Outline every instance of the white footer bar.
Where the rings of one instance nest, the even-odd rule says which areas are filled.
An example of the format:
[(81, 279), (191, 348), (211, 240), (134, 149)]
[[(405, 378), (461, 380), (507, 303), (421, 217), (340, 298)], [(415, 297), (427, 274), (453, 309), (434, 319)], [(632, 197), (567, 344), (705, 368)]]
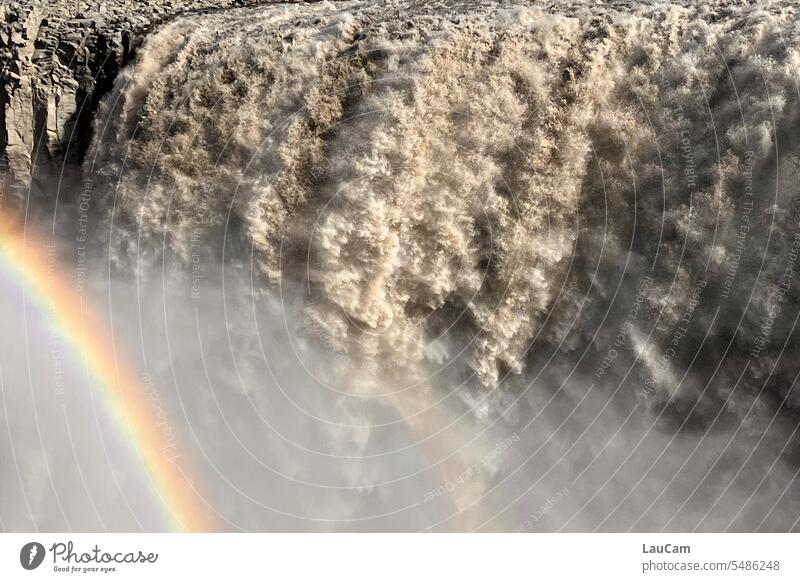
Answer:
[(203, 580), (306, 580), (383, 582), (521, 580), (611, 580), (800, 581), (800, 537), (796, 534), (308, 534), (4, 534), (0, 536), (0, 580), (101, 580), (126, 581), (190, 580), (195, 576)]

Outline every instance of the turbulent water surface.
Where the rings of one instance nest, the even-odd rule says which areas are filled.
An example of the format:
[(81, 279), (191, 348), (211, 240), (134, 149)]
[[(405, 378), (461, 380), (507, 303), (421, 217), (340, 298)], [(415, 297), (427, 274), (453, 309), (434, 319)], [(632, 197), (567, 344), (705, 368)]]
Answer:
[[(221, 529), (625, 531), (785, 531), (799, 528), (797, 343), (800, 195), (798, 18), (794, 7), (714, 4), (696, 8), (662, 5), (617, 10), (578, 6), (562, 15), (512, 4), (393, 5), (339, 2), (237, 10), (181, 18), (153, 32), (99, 107), (91, 146), (83, 162), (83, 187), (60, 192), (59, 227), (72, 242), (72, 229), (88, 229), (92, 244), (85, 256), (64, 242), (64, 259), (89, 267), (77, 271), (113, 320), (116, 334), (157, 388), (184, 458), (190, 459)], [(57, 513), (52, 504), (80, 482), (42, 486), (30, 518), (10, 507), (16, 490), (2, 496), (5, 525), (14, 528), (131, 528), (131, 517), (114, 511), (132, 469), (120, 467), (112, 492), (90, 513), (85, 498)]]

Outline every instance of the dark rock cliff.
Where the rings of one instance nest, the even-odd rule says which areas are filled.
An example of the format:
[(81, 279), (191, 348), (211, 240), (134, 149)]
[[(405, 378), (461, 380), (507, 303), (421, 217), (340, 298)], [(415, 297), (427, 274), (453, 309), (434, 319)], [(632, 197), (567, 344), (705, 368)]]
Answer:
[(166, 0), (155, 2), (116, 0), (97, 2), (27, 0), (0, 5), (0, 170), (8, 170), (6, 187), (12, 194), (21, 195), (30, 187), (32, 177), (59, 172), (65, 160), (77, 160), (81, 158), (91, 137), (91, 120), (98, 101), (110, 88), (119, 69), (128, 63), (147, 32), (155, 26), (179, 15), (260, 4), (266, 0)]

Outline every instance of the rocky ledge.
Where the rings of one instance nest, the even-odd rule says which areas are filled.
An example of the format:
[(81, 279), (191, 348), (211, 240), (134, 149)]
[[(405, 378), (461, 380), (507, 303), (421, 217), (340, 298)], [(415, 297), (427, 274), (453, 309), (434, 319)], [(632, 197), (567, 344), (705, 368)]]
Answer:
[(22, 2), (0, 3), (0, 174), (11, 178), (7, 189), (13, 194), (22, 195), (28, 190), (33, 174), (48, 174), (60, 170), (65, 160), (80, 159), (88, 144), (93, 113), (99, 100), (110, 88), (119, 69), (128, 63), (149, 29), (176, 16), (266, 3), (271, 0), (107, 0), (96, 2), (27, 0)]

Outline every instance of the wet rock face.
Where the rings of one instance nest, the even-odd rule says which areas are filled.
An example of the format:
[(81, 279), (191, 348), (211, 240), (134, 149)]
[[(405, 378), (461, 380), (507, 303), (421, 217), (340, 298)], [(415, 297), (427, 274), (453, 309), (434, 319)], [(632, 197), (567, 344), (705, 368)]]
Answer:
[(129, 61), (149, 29), (178, 15), (266, 3), (265, 0), (161, 0), (145, 2), (128, 0), (107, 0), (100, 2), (82, 2), (74, 0), (26, 0), (21, 2), (0, 3), (0, 166), (6, 166), (11, 175), (14, 189), (19, 192), (26, 191), (35, 173), (59, 171), (65, 159), (80, 159), (91, 136), (91, 120), (98, 101), (110, 87), (119, 69)]

